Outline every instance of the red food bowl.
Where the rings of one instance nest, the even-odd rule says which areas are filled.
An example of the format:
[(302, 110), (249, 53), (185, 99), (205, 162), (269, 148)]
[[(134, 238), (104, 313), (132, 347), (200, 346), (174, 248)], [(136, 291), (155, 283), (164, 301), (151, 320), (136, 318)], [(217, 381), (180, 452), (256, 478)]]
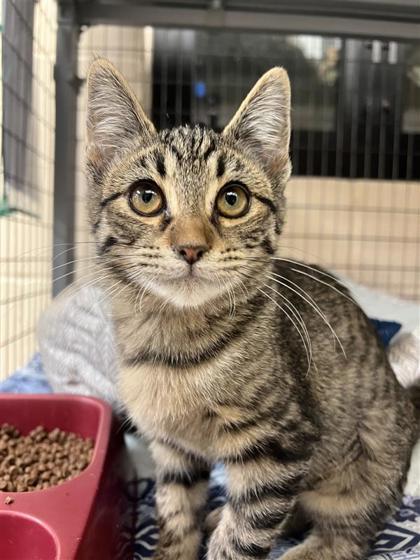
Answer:
[(115, 560), (121, 537), (122, 514), (124, 507), (123, 487), (125, 467), (121, 432), (115, 429), (111, 408), (104, 402), (94, 398), (58, 394), (50, 395), (19, 395), (1, 394), (0, 399), (0, 423), (13, 424), (24, 436), (39, 424), (50, 430), (56, 428), (94, 439), (93, 457), (88, 467), (77, 477), (50, 488), (29, 492), (0, 492), (0, 560), (59, 560), (106, 559)]

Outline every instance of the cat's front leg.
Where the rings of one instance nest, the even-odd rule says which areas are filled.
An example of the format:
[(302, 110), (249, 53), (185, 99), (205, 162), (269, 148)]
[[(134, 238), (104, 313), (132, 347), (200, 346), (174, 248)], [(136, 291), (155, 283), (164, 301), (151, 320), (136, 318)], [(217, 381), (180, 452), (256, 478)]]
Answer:
[(209, 466), (202, 461), (160, 442), (153, 442), (151, 446), (153, 456), (156, 462), (157, 476), (156, 499), (157, 516), (159, 529), (159, 538), (154, 560), (197, 560), (202, 537), (201, 522), (201, 515), (206, 502), (208, 490)]
[(228, 501), (223, 510), (220, 521), (210, 539), (207, 560), (229, 560), (264, 559), (268, 557), (275, 540), (279, 536), (281, 526), (286, 516), (294, 506), (302, 481), (307, 470), (307, 453), (302, 449), (302, 456), (298, 452), (292, 462), (279, 462), (272, 458), (263, 457), (256, 460), (244, 461), (226, 465), (228, 477)]

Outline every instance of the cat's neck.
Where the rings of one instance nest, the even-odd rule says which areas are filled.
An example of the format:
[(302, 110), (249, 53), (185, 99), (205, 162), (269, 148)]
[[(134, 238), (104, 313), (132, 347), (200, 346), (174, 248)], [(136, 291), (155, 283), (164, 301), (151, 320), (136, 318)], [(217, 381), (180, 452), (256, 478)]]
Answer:
[(254, 322), (260, 313), (269, 314), (270, 306), (259, 291), (243, 293), (234, 300), (229, 298), (227, 294), (202, 306), (181, 308), (166, 302), (150, 293), (143, 293), (129, 287), (125, 290), (120, 290), (110, 296), (113, 321), (120, 354), (126, 359), (138, 355), (144, 355), (153, 350), (157, 355), (162, 353), (179, 358), (183, 353), (198, 354), (200, 349), (208, 345), (208, 340), (225, 341), (237, 335), (250, 321)]

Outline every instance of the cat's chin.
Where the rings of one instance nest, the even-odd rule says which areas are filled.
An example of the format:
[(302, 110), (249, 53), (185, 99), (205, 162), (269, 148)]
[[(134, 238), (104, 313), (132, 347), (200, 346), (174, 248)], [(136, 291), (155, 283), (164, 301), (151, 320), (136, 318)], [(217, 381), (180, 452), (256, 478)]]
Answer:
[(149, 288), (155, 295), (176, 307), (181, 308), (194, 308), (202, 306), (211, 301), (216, 299), (222, 295), (223, 290), (217, 282), (212, 282), (196, 279), (187, 280), (176, 280), (166, 283), (160, 282), (156, 282)]

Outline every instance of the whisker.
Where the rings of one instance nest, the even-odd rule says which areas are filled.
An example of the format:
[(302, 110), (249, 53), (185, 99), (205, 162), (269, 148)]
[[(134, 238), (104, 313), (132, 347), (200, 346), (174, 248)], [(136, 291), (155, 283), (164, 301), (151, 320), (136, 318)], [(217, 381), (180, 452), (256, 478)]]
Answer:
[(239, 280), (239, 286), (241, 290), (244, 295), (245, 300), (247, 300), (249, 297), (249, 291), (246, 286), (244, 282), (240, 279)]
[[(271, 257), (272, 259), (277, 260), (282, 260), (302, 267), (310, 270), (317, 274), (327, 277), (335, 282), (339, 282), (339, 279), (337, 277), (322, 270), (311, 266), (305, 263), (300, 262), (295, 260), (281, 257)], [(354, 300), (333, 286), (327, 283), (327, 285), (331, 287), (336, 289), (336, 291), (348, 299), (353, 303), (357, 303)], [(319, 280), (317, 278), (312, 276), (307, 273), (304, 273), (295, 268), (291, 268), (291, 270), (305, 274), (309, 277)]]
[[(325, 315), (310, 295), (298, 285), (283, 276), (276, 273), (271, 273), (271, 274), (277, 278), (274, 278), (270, 275), (268, 277), (283, 286), (290, 290), (296, 294), (313, 308), (316, 312), (321, 318), (330, 330), (334, 337), (337, 341), (345, 358), (347, 358), (346, 353), (340, 339), (333, 328)], [(306, 297), (300, 293), (295, 289), (283, 282), (277, 279), (278, 277), (294, 285), (306, 295)]]
[(312, 348), (312, 343), (310, 338), (309, 331), (303, 318), (301, 314), (293, 303), (283, 294), (268, 284), (264, 284), (265, 286), (273, 291), (284, 300), (288, 303), (284, 304), (286, 305), (288, 309), (289, 309), (301, 326), (307, 341), (310, 358), (310, 362), (312, 362), (313, 353)]
[[(341, 281), (333, 275), (323, 271), (301, 262), (286, 258), (282, 257), (270, 257), (270, 259), (278, 261), (282, 261), (297, 265), (303, 267), (312, 271), (317, 274), (324, 276), (331, 279), (336, 283)], [(348, 295), (329, 283), (320, 279), (313, 275), (290, 266), (290, 270), (306, 276), (330, 288), (337, 293), (355, 305), (357, 305), (357, 303), (352, 297)], [(256, 257), (247, 257), (248, 260), (253, 261), (258, 261), (263, 259)]]
[(232, 297), (231, 289), (228, 283), (222, 280), (224, 280), (219, 273), (216, 272), (216, 278), (218, 279), (219, 283), (221, 282), (224, 287), (227, 288), (227, 292), (229, 300), (229, 314), (232, 318), (236, 310), (235, 301)]
[[(145, 284), (141, 292), (141, 296), (139, 302), (139, 312), (141, 312), (141, 308), (144, 297), (148, 290), (150, 290), (150, 285), (154, 282), (156, 277), (154, 275), (152, 278), (148, 279), (145, 280)], [(145, 279), (141, 280), (144, 281), (144, 280)]]
[(306, 373), (308, 373), (310, 369), (310, 365), (311, 363), (308, 349), (306, 345), (306, 341), (298, 327), (295, 322), (280, 304), (273, 298), (268, 294), (261, 288), (257, 287), (257, 290), (264, 294), (267, 297), (285, 314), (294, 326), (298, 333), (301, 339), (305, 349), (307, 358), (308, 368)]
[(58, 281), (66, 277), (74, 274), (74, 270), (71, 271), (61, 275), (58, 277), (54, 279), (53, 278), (52, 284), (53, 284)]
[[(276, 290), (271, 286), (265, 283), (264, 286), (275, 292), (278, 295), (288, 303), (285, 303), (286, 306), (296, 319), (301, 327), (306, 338), (304, 341), (303, 336), (300, 331), (296, 325), (290, 317), (289, 318), (292, 322), (298, 331), (301, 338), (303, 342), (307, 356), (308, 362), (308, 372), (312, 361), (312, 345), (310, 337), (309, 332), (303, 318), (297, 309), (288, 298)], [(245, 276), (249, 278), (254, 278), (248, 275), (247, 275), (242, 272)], [(283, 312), (285, 312), (283, 308)]]
[[(98, 256), (93, 256), (89, 257), (86, 257), (80, 258), (70, 261), (68, 261), (62, 264), (52, 267), (51, 271), (54, 271), (65, 266), (66, 266), (77, 263), (89, 261), (92, 261), (99, 258)], [(73, 268), (73, 273), (74, 271), (74, 266)]]
[(235, 293), (231, 281), (229, 284), (229, 280), (227, 280), (228, 284), (228, 288), (231, 292), (232, 293), (233, 307), (233, 312), (231, 316), (233, 317), (236, 313), (236, 302)]
[(54, 243), (43, 246), (30, 249), (18, 254), (14, 258), (14, 260), (23, 259), (32, 253), (34, 253), (48, 250), (52, 251), (55, 247), (66, 246), (71, 245), (70, 250), (80, 244), (95, 244), (95, 241), (78, 241), (80, 242), (66, 243)]
[[(100, 306), (106, 301), (104, 300), (110, 299), (118, 293), (118, 295), (125, 289), (129, 287), (129, 284), (124, 283), (119, 279), (117, 279), (110, 287), (104, 290), (103, 291), (103, 297), (98, 301), (98, 305)], [(120, 288), (121, 283), (122, 284), (122, 288)], [(93, 306), (94, 305), (92, 305), (91, 310)]]
[(142, 289), (139, 290), (135, 299), (135, 304), (134, 306), (135, 312), (141, 313), (141, 307), (142, 299), (147, 288), (146, 284)]
[(294, 268), (291, 268), (291, 270), (310, 278), (330, 288), (337, 293), (355, 305), (358, 305), (356, 301), (350, 296), (349, 296), (334, 286), (325, 281), (322, 280), (310, 274)]
[(69, 252), (74, 250), (75, 249), (74, 245), (73, 247), (68, 247), (70, 248), (65, 249), (56, 255), (54, 256), (52, 260), (54, 261), (60, 257), (61, 256)]

